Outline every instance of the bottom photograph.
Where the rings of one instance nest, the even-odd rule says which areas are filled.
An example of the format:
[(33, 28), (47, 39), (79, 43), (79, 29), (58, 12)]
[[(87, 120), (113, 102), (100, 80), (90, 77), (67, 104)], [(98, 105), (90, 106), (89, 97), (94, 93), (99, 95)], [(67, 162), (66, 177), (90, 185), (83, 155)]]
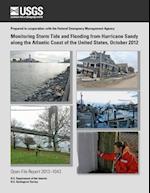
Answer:
[(51, 106), (47, 107), (37, 106), (12, 106), (11, 109), (11, 164), (56, 164), (54, 165), (63, 164), (61, 165), (71, 164), (71, 121), (71, 110), (70, 106), (66, 105), (61, 105), (57, 106)]
[(121, 173), (134, 174), (138, 173), (139, 168), (138, 167), (138, 132), (78, 132), (78, 166), (77, 171), (79, 174), (83, 174), (102, 173), (113, 173), (117, 174)]

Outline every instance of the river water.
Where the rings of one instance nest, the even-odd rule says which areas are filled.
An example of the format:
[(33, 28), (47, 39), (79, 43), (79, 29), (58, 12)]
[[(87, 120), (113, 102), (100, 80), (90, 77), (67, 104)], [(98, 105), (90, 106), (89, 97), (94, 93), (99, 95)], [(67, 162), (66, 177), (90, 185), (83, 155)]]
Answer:
[(66, 70), (66, 68), (70, 65), (67, 63), (11, 63), (11, 101), (16, 102), (20, 102), (24, 101), (27, 96), (32, 94), (38, 86), (42, 85), (45, 81), (51, 78), (53, 78), (62, 72)]

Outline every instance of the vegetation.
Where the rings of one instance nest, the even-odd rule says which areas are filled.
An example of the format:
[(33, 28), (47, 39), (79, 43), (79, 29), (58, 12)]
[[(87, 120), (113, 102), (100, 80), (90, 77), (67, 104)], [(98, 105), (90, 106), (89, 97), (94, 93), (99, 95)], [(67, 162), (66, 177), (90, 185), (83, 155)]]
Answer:
[(15, 148), (17, 149), (12, 148), (11, 151), (11, 164), (69, 164), (70, 162), (70, 154), (68, 153), (56, 152), (46, 151), (40, 150), (38, 153), (38, 157), (36, 154), (36, 150), (30, 149), (29, 151), (25, 148)]

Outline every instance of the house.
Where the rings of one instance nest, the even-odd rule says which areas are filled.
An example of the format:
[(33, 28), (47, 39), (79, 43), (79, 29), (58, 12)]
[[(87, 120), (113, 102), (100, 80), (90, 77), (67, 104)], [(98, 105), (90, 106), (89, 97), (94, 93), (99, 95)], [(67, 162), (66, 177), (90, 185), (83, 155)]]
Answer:
[(79, 61), (83, 64), (79, 65), (78, 64), (78, 68), (82, 69), (82, 74), (86, 76), (89, 76), (93, 78), (102, 78), (111, 77), (122, 76), (128, 74), (130, 69), (130, 73), (135, 71), (134, 70), (134, 69), (129, 68), (127, 63), (124, 63), (116, 64), (115, 61), (111, 58), (112, 57), (104, 52), (106, 51), (102, 52), (98, 52), (94, 51), (92, 52), (91, 52), (90, 56), (87, 57), (80, 60)]

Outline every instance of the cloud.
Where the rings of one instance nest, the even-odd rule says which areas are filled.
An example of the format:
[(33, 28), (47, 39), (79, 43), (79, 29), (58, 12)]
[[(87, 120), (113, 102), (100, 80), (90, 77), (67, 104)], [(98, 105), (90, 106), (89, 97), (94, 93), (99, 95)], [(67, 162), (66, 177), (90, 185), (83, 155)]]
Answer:
[(70, 52), (68, 51), (11, 51), (11, 59), (13, 58), (17, 59), (22, 58), (24, 59), (29, 57), (29, 54), (31, 54), (31, 57), (42, 62), (54, 62), (63, 61), (65, 57), (66, 58), (70, 58)]
[(86, 103), (94, 103), (105, 104), (109, 102), (112, 104), (128, 103), (132, 101), (132, 102), (137, 103), (137, 92), (135, 91), (87, 91), (79, 92), (78, 90), (77, 95), (77, 100), (80, 100), (81, 96), (81, 92), (83, 96), (83, 101)]
[[(137, 70), (138, 72), (138, 52), (136, 51), (106, 51), (106, 54), (110, 55), (111, 57), (115, 62), (116, 63), (128, 63), (128, 65), (134, 67), (136, 72)], [(82, 58), (88, 57), (91, 52), (92, 51), (80, 51), (82, 52), (77, 52), (77, 60), (84, 59)], [(100, 52), (104, 52), (102, 51), (97, 51)]]

